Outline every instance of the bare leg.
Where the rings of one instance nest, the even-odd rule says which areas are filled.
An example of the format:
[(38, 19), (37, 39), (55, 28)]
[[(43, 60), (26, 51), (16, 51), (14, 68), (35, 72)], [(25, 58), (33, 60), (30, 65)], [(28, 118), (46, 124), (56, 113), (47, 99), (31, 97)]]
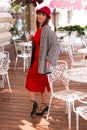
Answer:
[(29, 91), (30, 103), (31, 109), (32, 111), (34, 100), (35, 102), (35, 93), (30, 91)]
[(35, 92), (33, 92), (29, 91), (30, 102), (31, 101), (35, 101)]
[(46, 88), (44, 93), (41, 93), (42, 103), (48, 104), (47, 103), (47, 99), (46, 101), (47, 97), (47, 90)]

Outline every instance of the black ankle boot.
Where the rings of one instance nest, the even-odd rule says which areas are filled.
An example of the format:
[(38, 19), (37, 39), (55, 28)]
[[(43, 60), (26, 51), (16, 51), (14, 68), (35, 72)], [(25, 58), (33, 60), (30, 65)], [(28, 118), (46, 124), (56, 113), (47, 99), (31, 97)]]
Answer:
[(44, 115), (44, 113), (46, 113), (48, 111), (49, 107), (47, 106), (42, 110), (41, 114)]
[(45, 115), (48, 111), (49, 107), (46, 105), (42, 110), (41, 112), (35, 113), (40, 116)]
[(38, 103), (34, 101), (32, 110), (31, 115), (31, 116), (35, 116), (36, 114), (36, 112), (38, 108)]

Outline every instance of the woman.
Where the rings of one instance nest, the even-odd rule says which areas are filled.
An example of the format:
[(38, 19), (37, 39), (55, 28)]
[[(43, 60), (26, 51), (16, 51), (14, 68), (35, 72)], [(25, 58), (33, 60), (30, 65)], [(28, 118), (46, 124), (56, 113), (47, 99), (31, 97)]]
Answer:
[[(59, 52), (60, 49), (59, 46), (56, 35), (51, 29), (48, 24), (50, 19), (50, 9), (46, 6), (44, 6), (36, 11), (37, 17), (36, 22), (37, 30), (34, 36), (30, 35), (29, 38), (29, 39), (33, 41), (35, 46), (34, 53), (33, 62), (28, 72), (26, 80), (26, 87), (29, 92), (30, 100), (33, 104), (31, 114), (31, 116), (39, 115), (43, 115), (44, 113), (48, 111), (48, 106), (46, 100), (47, 91), (48, 92), (50, 92), (50, 87), (48, 82), (47, 73), (50, 73), (50, 66), (52, 65), (56, 65), (57, 63)], [(41, 108), (41, 112), (37, 113), (38, 105), (38, 104), (35, 98), (35, 94), (36, 92), (40, 92), (41, 94), (42, 104)]]

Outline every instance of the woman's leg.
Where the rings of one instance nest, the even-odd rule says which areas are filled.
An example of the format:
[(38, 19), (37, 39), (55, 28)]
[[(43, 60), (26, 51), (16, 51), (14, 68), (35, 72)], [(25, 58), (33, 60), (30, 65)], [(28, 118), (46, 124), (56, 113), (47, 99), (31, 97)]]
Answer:
[(46, 90), (42, 93), (41, 94), (42, 104), (41, 102), (40, 112), (36, 114), (38, 115), (42, 115), (40, 116), (44, 115), (45, 117), (46, 112), (47, 114), (48, 109), (47, 96), (47, 89), (44, 89)]
[(35, 101), (35, 92), (33, 92), (29, 91), (30, 102), (31, 101)]
[(47, 92), (48, 94), (47, 89), (44, 89), (46, 90), (42, 93), (41, 94), (42, 103), (45, 104), (47, 104)]

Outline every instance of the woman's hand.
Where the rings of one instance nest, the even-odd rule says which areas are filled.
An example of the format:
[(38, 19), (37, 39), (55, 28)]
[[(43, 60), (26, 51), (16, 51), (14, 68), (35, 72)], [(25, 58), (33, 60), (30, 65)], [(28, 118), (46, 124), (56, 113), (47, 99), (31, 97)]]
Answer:
[(31, 41), (33, 41), (33, 35), (29, 35), (28, 39)]
[(47, 61), (46, 62), (46, 67), (48, 68), (51, 64), (51, 62)]

